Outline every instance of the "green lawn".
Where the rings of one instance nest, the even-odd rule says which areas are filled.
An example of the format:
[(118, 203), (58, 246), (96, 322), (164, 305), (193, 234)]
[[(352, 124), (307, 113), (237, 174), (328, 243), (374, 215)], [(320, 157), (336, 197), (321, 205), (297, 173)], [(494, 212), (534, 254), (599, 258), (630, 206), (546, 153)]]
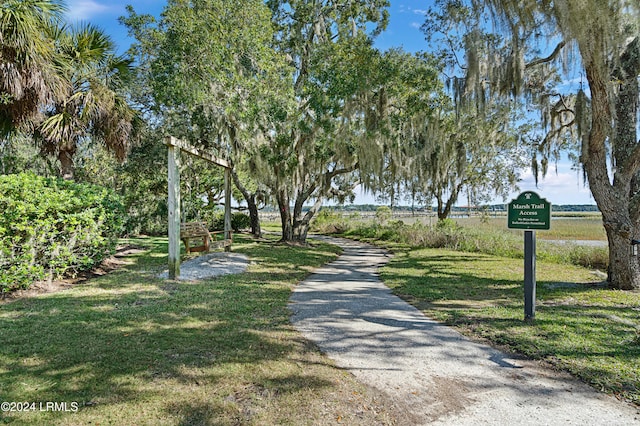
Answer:
[(234, 425), (239, 424), (311, 424), (332, 423), (339, 419), (348, 424), (390, 423), (384, 397), (355, 382), (350, 375), (336, 368), (292, 328), (289, 321), (288, 299), (293, 286), (315, 268), (336, 257), (338, 248), (317, 242), (313, 248), (290, 247), (269, 242), (255, 242), (240, 234), (232, 250), (248, 254), (253, 264), (246, 273), (197, 282), (173, 282), (156, 278), (157, 273), (166, 268), (167, 239), (144, 239), (131, 242), (147, 247), (148, 251), (128, 259), (128, 266), (65, 291), (0, 304), (0, 401), (57, 402), (78, 403), (78, 412), (0, 412), (0, 424), (65, 425), (175, 425), (198, 424)]
[(611, 291), (605, 288), (599, 276), (584, 268), (537, 261), (537, 310), (534, 324), (524, 323), (523, 261), (475, 253), (467, 253), (438, 249), (421, 249), (415, 250), (396, 248), (397, 254), (383, 270), (382, 279), (396, 293), (414, 304), (429, 316), (458, 328), (465, 334), (481, 338), (536, 359), (542, 359), (583, 379), (597, 388), (640, 403), (640, 292)]
[[(240, 234), (232, 250), (248, 254), (252, 263), (247, 273), (194, 282), (174, 282), (156, 278), (166, 266), (166, 239), (141, 239), (130, 241), (147, 249), (129, 258), (127, 267), (60, 292), (0, 304), (0, 401), (78, 404), (78, 412), (1, 412), (0, 424), (27, 425), (92, 425), (277, 424), (391, 424), (398, 416), (385, 396), (356, 382), (351, 375), (337, 368), (291, 327), (287, 305), (292, 287), (314, 269), (336, 257), (339, 249), (319, 242), (308, 248), (279, 245), (273, 241), (256, 242)], [(431, 316), (472, 335), (566, 369), (600, 389), (640, 402), (640, 293), (607, 290), (588, 269), (538, 261), (538, 304), (535, 324), (523, 322), (522, 260), (439, 249), (411, 249), (395, 244), (396, 255), (381, 276), (392, 289)]]

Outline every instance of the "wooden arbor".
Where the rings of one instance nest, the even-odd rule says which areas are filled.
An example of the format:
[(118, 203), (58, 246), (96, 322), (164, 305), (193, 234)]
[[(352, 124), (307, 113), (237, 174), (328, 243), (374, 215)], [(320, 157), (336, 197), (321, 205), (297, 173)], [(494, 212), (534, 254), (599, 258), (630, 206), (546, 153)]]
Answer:
[[(180, 164), (180, 150), (200, 158), (204, 159), (225, 169), (224, 178), (225, 202), (224, 225), (224, 240), (231, 240), (231, 166), (229, 162), (219, 158), (207, 152), (197, 148), (185, 142), (170, 136), (165, 138), (165, 143), (168, 147), (168, 213), (169, 261), (169, 279), (179, 279), (180, 271), (180, 174), (179, 168)], [(230, 245), (225, 245), (225, 251), (230, 251)]]

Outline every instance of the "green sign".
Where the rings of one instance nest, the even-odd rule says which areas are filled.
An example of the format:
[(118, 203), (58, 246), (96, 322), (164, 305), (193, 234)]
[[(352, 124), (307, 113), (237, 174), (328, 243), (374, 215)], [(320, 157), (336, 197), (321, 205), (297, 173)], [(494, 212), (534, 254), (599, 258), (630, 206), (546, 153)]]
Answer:
[(508, 228), (516, 229), (537, 230), (546, 230), (550, 229), (551, 213), (551, 203), (544, 198), (540, 198), (537, 193), (530, 191), (525, 191), (519, 195), (516, 199), (510, 202), (508, 206)]

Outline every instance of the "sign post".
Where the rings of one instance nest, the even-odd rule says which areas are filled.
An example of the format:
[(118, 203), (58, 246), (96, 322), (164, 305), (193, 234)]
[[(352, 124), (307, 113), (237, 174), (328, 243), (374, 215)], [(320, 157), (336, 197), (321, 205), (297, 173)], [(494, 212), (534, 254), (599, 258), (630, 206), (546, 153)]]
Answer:
[(524, 235), (524, 306), (525, 320), (530, 321), (535, 318), (536, 277), (536, 236), (535, 231), (525, 230)]
[(525, 321), (533, 321), (535, 317), (536, 272), (536, 239), (535, 230), (546, 230), (550, 229), (551, 212), (551, 205), (546, 199), (540, 198), (537, 193), (530, 191), (525, 191), (519, 195), (516, 199), (511, 201), (508, 206), (508, 228), (513, 229), (525, 229), (524, 238), (524, 299)]

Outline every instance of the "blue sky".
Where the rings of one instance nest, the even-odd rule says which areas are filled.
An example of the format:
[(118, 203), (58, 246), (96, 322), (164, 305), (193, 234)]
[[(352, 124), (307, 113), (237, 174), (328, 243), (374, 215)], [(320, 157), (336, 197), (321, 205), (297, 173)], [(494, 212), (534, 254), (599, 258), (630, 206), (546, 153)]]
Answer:
[[(138, 13), (148, 13), (158, 16), (167, 2), (162, 0), (67, 0), (67, 20), (72, 23), (79, 22), (90, 22), (107, 31), (117, 45), (120, 52), (126, 51), (131, 40), (127, 38), (127, 30), (117, 22), (119, 17), (125, 14), (125, 6), (130, 3)], [(386, 31), (377, 38), (376, 45), (383, 50), (393, 47), (400, 47), (409, 52), (429, 49), (420, 30), (425, 10), (432, 4), (432, 0), (391, 0), (390, 15), (390, 22)], [(522, 172), (522, 180), (519, 185), (521, 191), (533, 190), (554, 204), (595, 204), (590, 192), (582, 183), (581, 173), (572, 170), (568, 161), (559, 162), (557, 174), (551, 166), (549, 174), (536, 185), (530, 170)], [(374, 199), (364, 193), (356, 198), (356, 203), (372, 203)], [(508, 200), (516, 197), (518, 193), (513, 193)], [(493, 201), (500, 204), (502, 199), (497, 199)], [(579, 76), (575, 83), (579, 84)]]

